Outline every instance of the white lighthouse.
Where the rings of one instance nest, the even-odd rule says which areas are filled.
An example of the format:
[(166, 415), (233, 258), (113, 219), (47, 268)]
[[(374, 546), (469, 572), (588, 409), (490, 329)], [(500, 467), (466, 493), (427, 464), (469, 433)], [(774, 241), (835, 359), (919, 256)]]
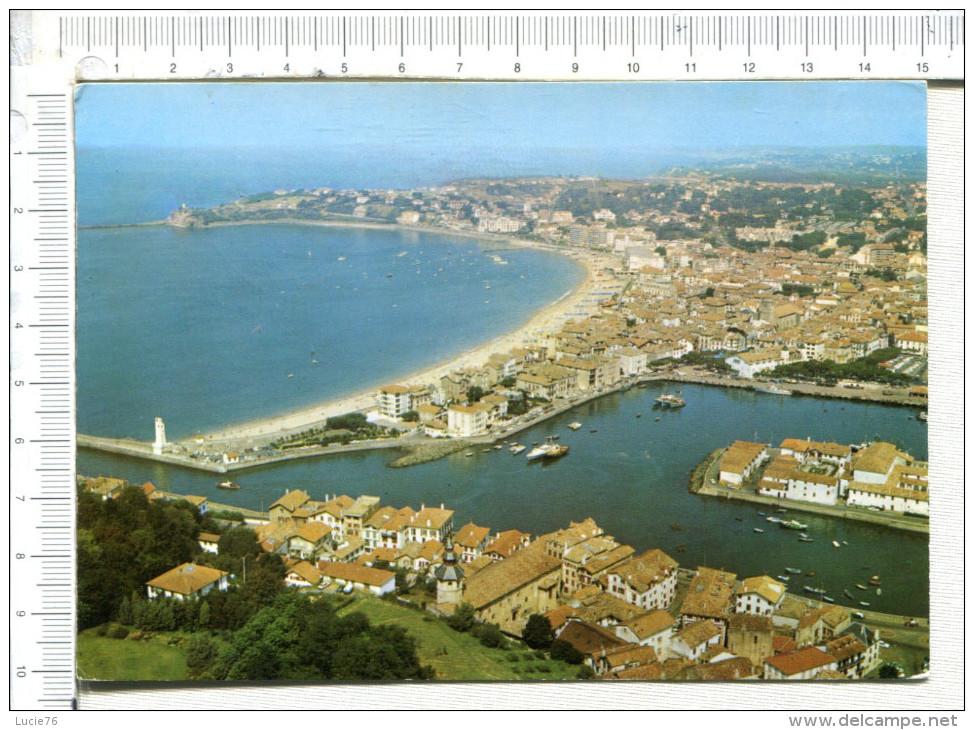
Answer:
[(153, 444), (153, 453), (157, 455), (161, 454), (163, 449), (167, 444), (166, 440), (165, 425), (161, 417), (155, 417), (155, 440)]

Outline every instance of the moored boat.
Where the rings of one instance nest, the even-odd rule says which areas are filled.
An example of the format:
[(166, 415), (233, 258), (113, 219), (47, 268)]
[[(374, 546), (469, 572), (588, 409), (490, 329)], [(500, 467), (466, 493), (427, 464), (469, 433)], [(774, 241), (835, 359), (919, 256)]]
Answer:
[(799, 536), (798, 539), (799, 542), (807, 542), (809, 543), (813, 541), (812, 538), (805, 536)]
[(787, 567), (786, 566), (785, 570), (787, 573), (796, 575), (801, 574), (802, 570), (793, 568)]
[(780, 525), (783, 529), (800, 530), (806, 530), (809, 525), (801, 523), (796, 520), (792, 519), (793, 520), (785, 520), (779, 521)]
[(827, 592), (825, 589), (812, 587), (807, 585), (803, 587), (804, 591), (811, 594), (819, 595), (823, 595)]
[(856, 588), (863, 590), (868, 590), (867, 586), (866, 586), (862, 584), (856, 584)]
[(217, 487), (222, 489), (233, 490), (240, 489), (240, 485), (232, 481), (221, 481), (216, 484)]
[(550, 442), (541, 445), (529, 451), (526, 457), (528, 461), (532, 461), (540, 459), (552, 459), (567, 455), (570, 446), (557, 444)]
[(791, 391), (781, 388), (774, 386), (769, 386), (765, 387), (755, 387), (754, 390), (756, 392), (768, 394), (781, 395), (791, 395)]
[(583, 425), (579, 422), (576, 421), (569, 424), (568, 428), (572, 430), (578, 430)]
[(760, 528), (754, 528), (754, 532), (757, 533), (761, 534), (764, 533), (764, 530)]
[(832, 543), (833, 546), (837, 548), (840, 547), (840, 543), (837, 541), (833, 540)]

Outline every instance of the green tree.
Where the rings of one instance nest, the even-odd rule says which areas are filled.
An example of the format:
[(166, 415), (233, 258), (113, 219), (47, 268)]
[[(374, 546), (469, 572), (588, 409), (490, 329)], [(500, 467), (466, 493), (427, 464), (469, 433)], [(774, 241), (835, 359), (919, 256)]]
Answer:
[(418, 412), (414, 410), (411, 410), (406, 412), (401, 415), (401, 420), (405, 422), (419, 422), (419, 416)]
[(548, 649), (552, 644), (555, 638), (553, 629), (548, 618), (540, 614), (532, 614), (529, 618), (522, 633), (522, 637), (527, 646), (533, 649)]
[(894, 679), (899, 677), (900, 668), (895, 663), (889, 662), (885, 662), (879, 669), (879, 677), (883, 679)]
[(195, 679), (206, 678), (208, 672), (215, 663), (219, 655), (219, 645), (212, 639), (202, 634), (195, 634), (187, 641), (186, 648), (187, 675), (189, 679)]
[(507, 641), (497, 624), (489, 623), (475, 625), (471, 630), (471, 634), (480, 641), (481, 644), (489, 648), (501, 648), (507, 646)]
[(453, 614), (447, 618), (447, 624), (456, 631), (461, 632), (467, 632), (472, 628), (475, 622), (475, 612), (472, 606), (467, 603), (461, 603), (456, 608)]
[(476, 386), (471, 386), (467, 391), (467, 399), (468, 403), (474, 403), (479, 402), (485, 393), (482, 387)]
[(552, 642), (550, 648), (551, 658), (571, 664), (581, 664), (584, 660), (584, 654), (568, 642), (559, 639)]

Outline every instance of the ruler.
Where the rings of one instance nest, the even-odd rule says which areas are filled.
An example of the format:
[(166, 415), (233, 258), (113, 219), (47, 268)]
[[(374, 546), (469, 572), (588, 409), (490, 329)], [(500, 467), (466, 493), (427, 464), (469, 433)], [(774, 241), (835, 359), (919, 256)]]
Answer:
[(65, 84), (51, 84), (51, 90), (29, 90), (21, 70), (11, 69), (10, 218), (10, 331), (11, 353), (10, 380), (10, 610), (11, 708), (63, 709), (71, 707), (74, 695), (74, 434), (73, 425), (74, 403), (74, 186), (72, 150), (72, 94)]
[(54, 710), (73, 707), (75, 634), (74, 479), (74, 157), (71, 137), (74, 87), (79, 81), (294, 80), (323, 79), (645, 81), (884, 79), (952, 80), (964, 78), (964, 11), (851, 13), (833, 12), (665, 13), (661, 12), (549, 13), (290, 12), (278, 13), (14, 11), (11, 16), (10, 307), (10, 698), (11, 709)]
[(885, 12), (881, 14), (825, 13), (693, 13), (515, 14), (456, 13), (288, 14), (260, 13), (232, 14), (41, 14), (34, 17), (46, 54), (68, 61), (83, 80), (118, 79), (278, 78), (349, 77), (540, 80), (830, 79), (859, 78), (963, 79), (964, 12)]

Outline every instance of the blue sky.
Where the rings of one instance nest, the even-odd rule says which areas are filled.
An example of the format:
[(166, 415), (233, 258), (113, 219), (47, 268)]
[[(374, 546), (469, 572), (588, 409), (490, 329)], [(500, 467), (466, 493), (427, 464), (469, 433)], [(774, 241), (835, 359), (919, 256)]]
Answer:
[(452, 150), (458, 153), (487, 144), (507, 149), (626, 149), (721, 148), (743, 146), (926, 145), (926, 92), (922, 82), (866, 82), (610, 83), (378, 83), (344, 82), (293, 83), (89, 84), (78, 92), (76, 115), (77, 142), (82, 146), (135, 146), (186, 147), (274, 145), (379, 149), (408, 145), (417, 153)]

